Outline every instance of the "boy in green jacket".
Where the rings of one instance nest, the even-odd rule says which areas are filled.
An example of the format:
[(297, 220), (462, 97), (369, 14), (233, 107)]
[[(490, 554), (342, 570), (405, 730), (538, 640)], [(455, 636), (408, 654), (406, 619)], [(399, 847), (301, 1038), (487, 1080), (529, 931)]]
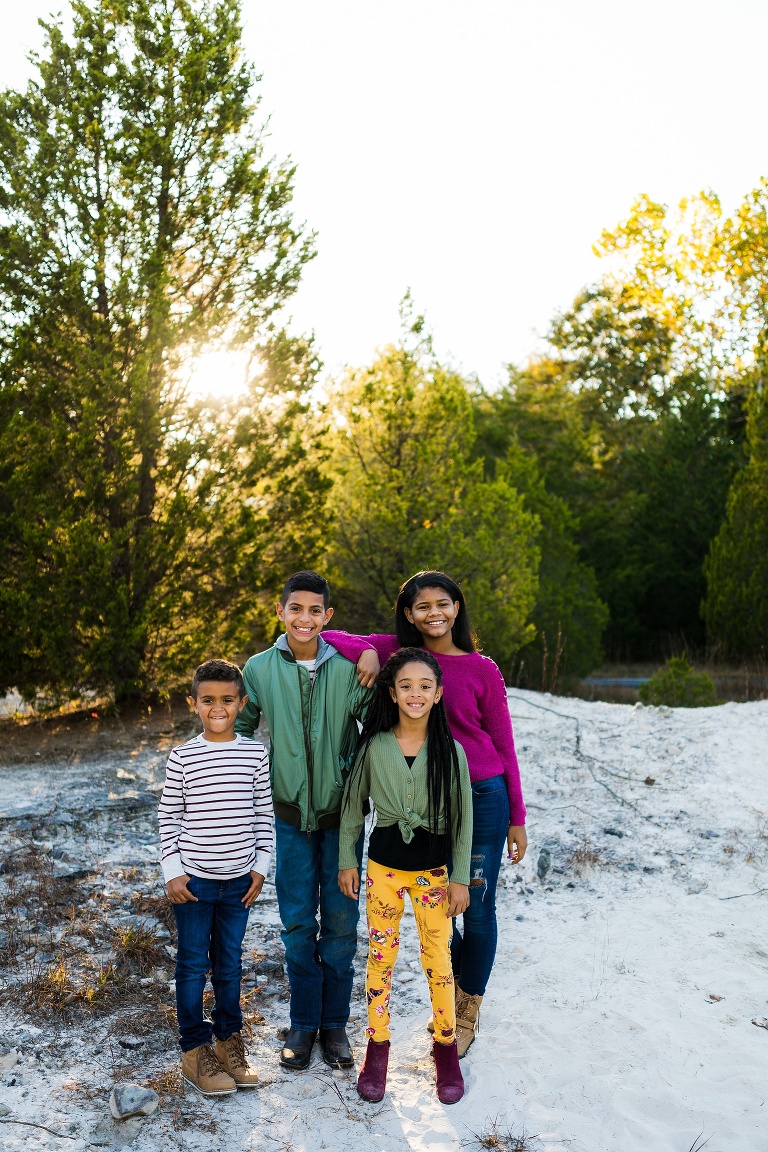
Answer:
[[(338, 882), (340, 808), (345, 781), (354, 757), (358, 735), (357, 719), (364, 716), (370, 691), (359, 684), (356, 667), (319, 636), (331, 617), (329, 582), (315, 572), (303, 571), (289, 577), (275, 611), (286, 629), (272, 648), (251, 657), (242, 670), (248, 701), (237, 719), (236, 732), (252, 737), (263, 712), (271, 737), (270, 766), (275, 816), (276, 861), (275, 880), (290, 987), (290, 1028), (279, 1059), (286, 1068), (301, 1069), (308, 1067), (314, 1042), (319, 1030), (324, 1061), (333, 1067), (349, 1067), (353, 1063), (347, 1032), (357, 938), (358, 904), (340, 893)], [(362, 856), (362, 835), (355, 846), (359, 864)]]

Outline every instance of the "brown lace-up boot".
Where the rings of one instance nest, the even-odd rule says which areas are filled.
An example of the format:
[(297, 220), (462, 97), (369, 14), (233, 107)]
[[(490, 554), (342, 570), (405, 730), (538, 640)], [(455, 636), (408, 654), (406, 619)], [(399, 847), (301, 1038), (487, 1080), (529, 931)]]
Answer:
[(459, 1059), (463, 1057), (479, 1032), (480, 1007), (483, 999), (483, 995), (468, 995), (456, 984), (456, 1040)]
[(211, 1045), (203, 1044), (182, 1054), (181, 1070), (184, 1080), (204, 1096), (220, 1096), (236, 1093), (236, 1083), (232, 1076), (225, 1072)]
[(249, 1063), (241, 1033), (235, 1031), (225, 1040), (216, 1039), (214, 1047), (215, 1054), (224, 1070), (235, 1082), (238, 1088), (254, 1088), (258, 1086), (258, 1078), (256, 1070)]

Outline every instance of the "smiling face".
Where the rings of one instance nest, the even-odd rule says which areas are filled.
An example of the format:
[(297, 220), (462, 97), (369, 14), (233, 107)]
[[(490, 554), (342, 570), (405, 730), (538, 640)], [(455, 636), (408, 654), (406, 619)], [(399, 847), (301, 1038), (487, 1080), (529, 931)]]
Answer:
[(240, 696), (237, 686), (233, 681), (201, 681), (197, 689), (197, 698), (189, 697), (189, 702), (202, 721), (205, 739), (218, 743), (235, 739), (235, 723), (237, 716), (247, 701), (247, 696)]
[(276, 606), (276, 613), (285, 626), (289, 646), (297, 659), (311, 659), (317, 654), (317, 639), (323, 626), (328, 623), (334, 613), (332, 608), (326, 609), (322, 594), (308, 591), (296, 591), (289, 594), (284, 605), (280, 602)]
[(412, 661), (402, 666), (396, 674), (394, 687), (389, 687), (390, 695), (398, 707), (402, 720), (426, 720), (432, 707), (442, 696), (442, 686), (438, 686), (435, 674), (428, 665), (420, 661)]
[(425, 638), (439, 639), (450, 634), (460, 608), (459, 601), (453, 601), (445, 589), (435, 587), (419, 589), (411, 607), (404, 610), (407, 618)]

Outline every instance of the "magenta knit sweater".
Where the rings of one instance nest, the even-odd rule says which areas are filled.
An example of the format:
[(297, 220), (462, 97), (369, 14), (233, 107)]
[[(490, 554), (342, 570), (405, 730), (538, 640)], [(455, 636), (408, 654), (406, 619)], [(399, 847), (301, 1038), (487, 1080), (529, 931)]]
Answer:
[[(451, 732), (466, 754), (472, 783), (503, 774), (509, 797), (511, 825), (518, 826), (525, 824), (526, 815), (505, 685), (498, 667), (492, 660), (477, 653), (446, 655), (433, 652), (443, 672), (444, 701)], [(323, 638), (348, 659), (356, 663), (363, 651), (371, 647), (375, 649), (382, 664), (400, 647), (397, 636), (388, 634), (376, 634), (360, 637), (342, 631), (323, 630)]]

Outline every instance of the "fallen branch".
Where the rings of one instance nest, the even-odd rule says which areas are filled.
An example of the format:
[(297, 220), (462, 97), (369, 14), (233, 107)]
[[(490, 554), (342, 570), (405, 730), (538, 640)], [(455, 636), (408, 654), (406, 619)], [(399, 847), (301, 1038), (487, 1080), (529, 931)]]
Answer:
[(77, 1136), (57, 1132), (42, 1124), (14, 1119), (6, 1117), (0, 1117), (0, 1122), (32, 1127), (44, 1130), (58, 1138), (77, 1140)]
[(718, 898), (721, 900), (728, 900), (741, 898), (747, 896), (757, 895), (768, 891), (768, 888), (763, 888), (757, 890), (753, 892), (749, 892), (726, 897)]

